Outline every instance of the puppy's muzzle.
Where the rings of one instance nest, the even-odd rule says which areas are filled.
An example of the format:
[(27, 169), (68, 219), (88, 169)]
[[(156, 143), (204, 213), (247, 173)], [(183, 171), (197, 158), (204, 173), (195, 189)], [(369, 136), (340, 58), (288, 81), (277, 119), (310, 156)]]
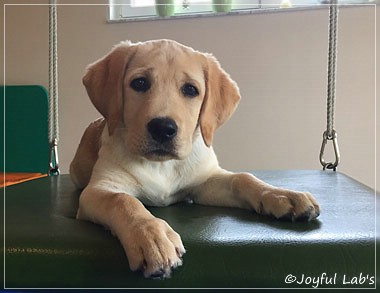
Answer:
[(166, 118), (155, 118), (150, 121), (147, 125), (147, 128), (149, 133), (154, 141), (160, 144), (164, 144), (169, 143), (174, 140), (176, 136), (178, 131), (178, 127), (176, 123), (173, 119), (165, 117)]

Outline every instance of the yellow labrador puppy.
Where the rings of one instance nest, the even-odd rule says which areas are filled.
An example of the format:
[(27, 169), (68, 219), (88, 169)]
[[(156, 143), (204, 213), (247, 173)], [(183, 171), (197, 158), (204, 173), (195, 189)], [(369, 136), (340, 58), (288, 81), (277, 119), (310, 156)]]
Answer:
[(71, 177), (77, 186), (84, 189), (81, 193), (77, 218), (101, 224), (109, 228), (119, 239), (125, 250), (131, 270), (142, 270), (146, 277), (169, 277), (173, 269), (182, 264), (182, 256), (185, 252), (180, 236), (164, 221), (153, 216), (144, 206), (166, 206), (184, 200), (190, 200), (198, 204), (248, 209), (260, 214), (283, 218), (310, 220), (318, 217), (320, 209), (314, 197), (308, 193), (279, 189), (263, 182), (248, 173), (231, 173), (221, 168), (212, 147), (214, 131), (228, 119), (234, 111), (240, 99), (239, 89), (212, 55), (199, 52), (171, 40), (159, 40), (140, 43), (123, 42), (113, 48), (111, 52), (88, 67), (83, 81), (91, 101), (104, 118), (95, 121), (86, 129), (70, 168)]

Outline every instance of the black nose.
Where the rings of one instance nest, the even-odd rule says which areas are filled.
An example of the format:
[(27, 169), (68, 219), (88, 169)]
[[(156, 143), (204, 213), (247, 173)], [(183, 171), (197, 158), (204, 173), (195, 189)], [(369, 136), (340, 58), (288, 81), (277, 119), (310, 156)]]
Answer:
[(176, 123), (173, 119), (169, 118), (154, 118), (148, 123), (147, 128), (150, 134), (154, 140), (160, 143), (164, 143), (170, 141), (175, 138), (178, 128)]

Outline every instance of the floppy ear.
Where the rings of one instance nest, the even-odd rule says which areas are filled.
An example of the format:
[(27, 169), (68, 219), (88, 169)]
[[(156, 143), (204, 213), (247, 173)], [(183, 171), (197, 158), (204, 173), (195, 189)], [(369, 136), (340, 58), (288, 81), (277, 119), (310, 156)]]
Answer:
[(214, 131), (226, 121), (228, 120), (235, 110), (240, 99), (240, 93), (237, 85), (221, 67), (216, 58), (209, 54), (206, 54), (206, 65), (204, 69), (206, 84), (206, 91), (200, 114), (200, 125), (203, 138), (205, 143), (208, 147), (211, 146), (213, 139)]
[(128, 61), (137, 49), (129, 42), (123, 42), (116, 46), (115, 46), (111, 52), (99, 60), (89, 66), (85, 75), (83, 78), (83, 83), (92, 102), (96, 108), (106, 119), (110, 137), (114, 131), (122, 120), (123, 102), (123, 81)]

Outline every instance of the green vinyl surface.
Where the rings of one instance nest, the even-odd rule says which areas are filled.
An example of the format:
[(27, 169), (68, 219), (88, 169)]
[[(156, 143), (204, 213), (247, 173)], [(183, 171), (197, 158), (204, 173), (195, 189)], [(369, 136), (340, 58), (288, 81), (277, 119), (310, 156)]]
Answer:
[[(130, 272), (127, 259), (119, 242), (109, 231), (95, 224), (76, 220), (75, 217), (80, 191), (76, 190), (68, 175), (43, 178), (5, 188), (5, 288), (12, 288), (305, 288), (327, 288), (372, 288), (376, 285), (375, 274), (375, 248), (378, 243), (375, 238), (375, 213), (378, 196), (374, 191), (341, 173), (317, 171), (254, 171), (254, 175), (274, 185), (299, 190), (307, 190), (313, 193), (321, 205), (322, 211), (319, 219), (309, 222), (287, 222), (257, 215), (249, 211), (229, 208), (209, 207), (183, 203), (163, 208), (148, 208), (153, 214), (167, 221), (181, 236), (187, 252), (183, 257), (184, 265), (174, 271), (171, 278), (166, 280), (145, 279), (140, 272)], [(312, 278), (320, 280), (318, 284), (313, 283)]]

